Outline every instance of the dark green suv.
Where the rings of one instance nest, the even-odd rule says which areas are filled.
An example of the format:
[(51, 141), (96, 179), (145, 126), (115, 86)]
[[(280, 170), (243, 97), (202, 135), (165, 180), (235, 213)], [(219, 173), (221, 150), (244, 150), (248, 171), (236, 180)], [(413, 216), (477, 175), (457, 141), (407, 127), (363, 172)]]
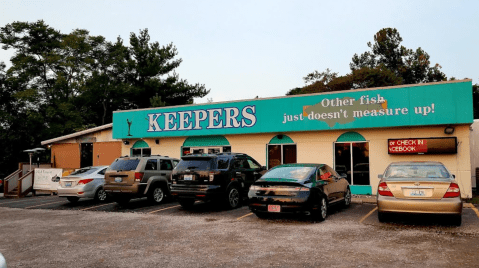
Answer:
[(251, 157), (245, 154), (237, 153), (221, 153), (215, 154), (186, 155), (182, 157), (180, 162), (173, 171), (171, 178), (172, 182), (171, 193), (178, 201), (183, 208), (191, 208), (194, 204), (196, 200), (212, 200), (225, 205), (231, 209), (241, 206), (243, 197), (247, 195), (250, 186), (265, 173), (266, 169)]

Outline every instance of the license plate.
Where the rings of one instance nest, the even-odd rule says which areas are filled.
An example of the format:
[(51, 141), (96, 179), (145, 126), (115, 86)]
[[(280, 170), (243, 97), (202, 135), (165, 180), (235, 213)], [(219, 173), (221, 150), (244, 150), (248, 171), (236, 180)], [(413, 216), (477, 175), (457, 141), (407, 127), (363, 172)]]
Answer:
[(193, 180), (193, 175), (184, 175), (183, 178), (185, 180), (189, 180), (189, 181)]
[(410, 196), (425, 196), (425, 191), (423, 190), (411, 190), (410, 192)]
[(281, 208), (280, 205), (268, 205), (268, 212), (281, 212)]
[(70, 182), (65, 182), (65, 187), (71, 187), (72, 185), (72, 183)]
[(115, 182), (122, 182), (122, 178), (120, 177), (116, 177), (115, 180)]

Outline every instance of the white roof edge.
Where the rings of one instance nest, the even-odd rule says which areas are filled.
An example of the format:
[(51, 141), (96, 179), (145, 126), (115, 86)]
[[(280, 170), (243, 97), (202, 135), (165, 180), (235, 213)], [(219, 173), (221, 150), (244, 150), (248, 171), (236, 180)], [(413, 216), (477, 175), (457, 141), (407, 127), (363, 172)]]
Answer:
[(232, 103), (250, 101), (257, 101), (273, 99), (288, 98), (292, 98), (309, 96), (318, 95), (327, 95), (340, 93), (355, 92), (368, 91), (384, 89), (392, 89), (408, 87), (413, 87), (428, 86), (442, 84), (472, 82), (472, 79), (466, 78), (467, 79), (435, 82), (424, 83), (414, 84), (406, 84), (394, 86), (382, 87), (365, 88), (357, 89), (353, 89), (334, 91), (315, 93), (304, 94), (285, 96), (270, 97), (254, 99), (246, 99), (229, 101), (225, 101), (208, 103), (190, 104), (173, 106), (157, 107), (145, 108), (137, 109), (123, 110), (113, 111), (113, 115), (115, 113), (129, 112), (133, 111), (150, 110), (166, 109), (186, 107), (210, 105)]
[(112, 128), (113, 124), (111, 122), (110, 124), (106, 124), (101, 126), (96, 127), (81, 131), (71, 134), (59, 137), (53, 139), (47, 140), (41, 142), (41, 145), (46, 145), (51, 144), (58, 141), (69, 139), (84, 135), (88, 134), (102, 130), (110, 128)]

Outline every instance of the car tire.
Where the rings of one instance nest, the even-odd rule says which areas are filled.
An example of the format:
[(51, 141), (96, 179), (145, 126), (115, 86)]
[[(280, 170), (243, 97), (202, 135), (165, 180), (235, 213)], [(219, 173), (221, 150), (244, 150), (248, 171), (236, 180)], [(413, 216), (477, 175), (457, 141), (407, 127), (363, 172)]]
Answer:
[(123, 206), (129, 203), (129, 202), (131, 198), (129, 197), (118, 197), (114, 198), (114, 201), (118, 204), (122, 206)]
[(462, 222), (462, 215), (454, 215), (453, 217), (452, 215), (451, 221), (452, 225), (457, 226), (461, 226)]
[(100, 202), (105, 202), (107, 200), (108, 196), (104, 189), (102, 188), (104, 187), (100, 187), (96, 192), (94, 197), (95, 201)]
[(195, 201), (194, 199), (182, 199), (178, 200), (178, 201), (182, 208), (186, 209), (190, 209), (194, 207)]
[(378, 210), (378, 218), (379, 222), (388, 222), (390, 218), (389, 215), (383, 212), (379, 212)]
[(345, 193), (343, 206), (344, 208), (348, 208), (351, 204), (351, 197), (352, 199), (350, 188), (348, 187)]
[(74, 203), (78, 202), (79, 198), (80, 197), (67, 197), (67, 200), (72, 203)]
[(323, 195), (321, 198), (320, 196), (319, 206), (317, 210), (313, 213), (312, 213), (314, 220), (320, 221), (324, 221), (326, 219), (328, 212), (328, 208), (326, 199)]
[(160, 185), (153, 185), (153, 187), (150, 191), (148, 197), (149, 201), (154, 202), (152, 203), (158, 204), (162, 203), (165, 199), (166, 195), (165, 189)]
[(226, 194), (226, 205), (228, 209), (234, 209), (240, 207), (242, 199), (241, 194), (239, 188), (235, 185), (231, 185), (233, 186), (228, 187)]

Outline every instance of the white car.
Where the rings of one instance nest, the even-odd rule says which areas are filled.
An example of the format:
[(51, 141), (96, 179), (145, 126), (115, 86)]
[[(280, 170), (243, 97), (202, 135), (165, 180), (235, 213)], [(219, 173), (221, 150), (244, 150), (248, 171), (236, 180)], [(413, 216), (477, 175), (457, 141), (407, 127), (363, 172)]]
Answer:
[(67, 176), (62, 177), (59, 182), (59, 185), (57, 189), (59, 197), (66, 197), (69, 201), (73, 203), (77, 202), (81, 198), (93, 198), (98, 201), (103, 202), (107, 199), (107, 193), (105, 192), (103, 187), (105, 182), (104, 177), (105, 172), (108, 166), (93, 166), (79, 169)]

